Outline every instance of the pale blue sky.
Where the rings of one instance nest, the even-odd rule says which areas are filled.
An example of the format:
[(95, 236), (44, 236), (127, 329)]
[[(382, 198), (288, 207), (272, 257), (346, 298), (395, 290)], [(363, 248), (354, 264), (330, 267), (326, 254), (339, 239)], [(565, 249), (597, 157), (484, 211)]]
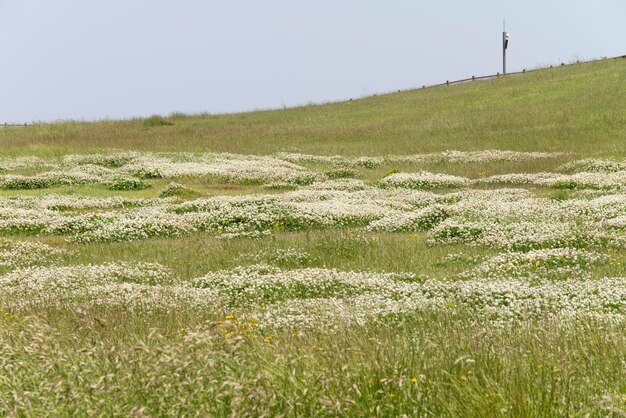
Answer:
[(332, 0), (178, 0), (0, 0), (0, 122), (22, 122), (38, 120), (124, 118), (179, 111), (220, 113), (337, 100), (500, 71), (502, 19), (505, 15), (511, 37), (508, 55), (509, 71), (574, 60), (626, 54), (626, 2), (622, 0), (571, 1), (562, 0), (486, 1)]

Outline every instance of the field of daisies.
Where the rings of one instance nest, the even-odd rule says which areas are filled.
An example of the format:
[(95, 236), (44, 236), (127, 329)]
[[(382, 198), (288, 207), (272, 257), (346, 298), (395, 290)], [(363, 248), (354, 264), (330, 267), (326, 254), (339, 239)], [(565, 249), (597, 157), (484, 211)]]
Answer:
[(488, 150), (376, 156), (317, 155), (282, 152), (264, 155), (132, 151), (5, 156), (0, 161), (0, 416), (72, 415), (173, 416), (340, 416), (620, 416), (626, 409), (626, 161), (613, 158), (584, 158), (569, 152)]

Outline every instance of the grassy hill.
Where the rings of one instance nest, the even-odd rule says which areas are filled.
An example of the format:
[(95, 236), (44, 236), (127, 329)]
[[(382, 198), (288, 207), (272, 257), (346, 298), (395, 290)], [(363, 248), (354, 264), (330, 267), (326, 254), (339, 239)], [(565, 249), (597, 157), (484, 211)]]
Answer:
[(0, 130), (0, 416), (390, 416), (501, 417), (626, 416), (626, 134), (626, 60), (616, 59), (544, 70), (492, 80), (409, 91), (332, 104), (238, 114), (159, 117), (91, 123), (58, 123)]
[(626, 59), (614, 59), (555, 68), (498, 79), (374, 96), (352, 101), (287, 109), (223, 115), (170, 116), (163, 125), (158, 119), (80, 123), (60, 123), (39, 125), (31, 128), (0, 129), (0, 147), (3, 154), (36, 153), (62, 153), (70, 151), (90, 151), (107, 148), (160, 151), (223, 151), (241, 153), (266, 154), (284, 150), (317, 154), (367, 155), (404, 154), (450, 150), (477, 150), (492, 148), (522, 151), (568, 151), (588, 155), (623, 155), (626, 151)]

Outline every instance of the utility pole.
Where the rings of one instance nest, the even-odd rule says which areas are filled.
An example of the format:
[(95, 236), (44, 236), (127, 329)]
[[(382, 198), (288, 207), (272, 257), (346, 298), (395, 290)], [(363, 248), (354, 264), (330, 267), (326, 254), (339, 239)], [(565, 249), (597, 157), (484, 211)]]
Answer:
[(503, 18), (503, 31), (502, 36), (503, 56), (503, 75), (506, 75), (506, 51), (508, 46), (509, 34), (506, 30), (505, 24), (505, 20)]

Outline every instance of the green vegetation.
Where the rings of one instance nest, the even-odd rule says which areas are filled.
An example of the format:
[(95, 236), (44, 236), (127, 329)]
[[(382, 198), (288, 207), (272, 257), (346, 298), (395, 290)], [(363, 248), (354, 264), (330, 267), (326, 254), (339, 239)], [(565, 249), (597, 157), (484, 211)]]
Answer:
[(175, 115), (168, 119), (156, 117), (126, 121), (106, 121), (95, 123), (66, 123), (0, 130), (0, 149), (7, 154), (56, 154), (114, 149), (161, 151), (204, 151), (249, 154), (267, 154), (279, 151), (291, 151), (315, 154), (370, 155), (424, 153), (451, 149), (464, 150), (504, 149), (522, 151), (567, 151), (589, 156), (608, 155), (622, 156), (626, 150), (626, 91), (623, 87), (626, 82), (626, 60), (618, 59), (567, 66), (487, 81), (383, 95), (339, 103), (240, 114), (187, 116)]
[(626, 165), (626, 60), (607, 60), (485, 81), (390, 94), (341, 103), (240, 114), (154, 117), (142, 120), (49, 124), (0, 131), (0, 416), (536, 416), (622, 416), (626, 414)]

